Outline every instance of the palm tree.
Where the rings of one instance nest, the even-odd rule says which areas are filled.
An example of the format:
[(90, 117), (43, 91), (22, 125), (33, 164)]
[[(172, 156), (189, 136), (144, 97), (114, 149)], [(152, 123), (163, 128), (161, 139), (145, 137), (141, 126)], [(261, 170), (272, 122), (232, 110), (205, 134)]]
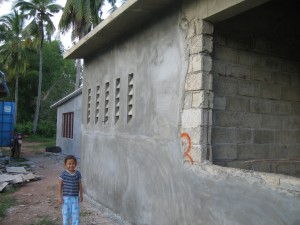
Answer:
[(35, 37), (38, 42), (39, 48), (39, 73), (38, 92), (35, 115), (33, 125), (33, 133), (35, 134), (37, 130), (39, 115), (41, 97), (42, 81), (43, 56), (43, 49), (44, 41), (45, 37), (49, 39), (55, 30), (55, 27), (51, 19), (53, 13), (57, 13), (63, 8), (58, 4), (53, 4), (54, 0), (29, 0), (29, 2), (24, 0), (20, 0), (12, 7), (15, 9), (20, 9), (28, 19), (32, 19), (24, 30), (29, 34)]
[[(67, 0), (66, 4), (64, 8), (62, 16), (59, 23), (59, 29), (61, 30), (62, 34), (72, 28), (72, 37), (71, 35), (72, 41), (78, 38), (79, 40), (91, 30), (95, 26), (101, 22), (101, 17), (100, 19), (101, 12), (101, 8), (105, 0), (96, 0), (92, 1), (84, 0)], [(80, 85), (81, 59), (77, 59), (77, 72), (76, 77), (75, 90), (79, 88)]]
[(16, 125), (18, 108), (19, 74), (21, 70), (25, 71), (27, 65), (25, 52), (25, 48), (29, 42), (24, 38), (22, 34), (22, 30), (24, 25), (24, 19), (23, 15), (14, 10), (11, 14), (0, 17), (0, 41), (2, 44), (0, 47), (0, 64), (4, 66), (4, 67), (9, 73), (9, 75), (15, 75), (15, 115), (14, 122)]

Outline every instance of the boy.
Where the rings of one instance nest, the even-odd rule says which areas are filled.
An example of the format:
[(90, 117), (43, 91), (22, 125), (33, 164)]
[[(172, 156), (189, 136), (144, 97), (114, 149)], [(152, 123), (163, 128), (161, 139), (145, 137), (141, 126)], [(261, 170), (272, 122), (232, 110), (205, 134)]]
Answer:
[(62, 172), (59, 178), (58, 186), (59, 202), (62, 206), (63, 225), (68, 225), (71, 218), (72, 218), (72, 225), (80, 225), (79, 210), (79, 202), (83, 202), (83, 195), (82, 197), (83, 190), (81, 180), (81, 174), (77, 169), (76, 171), (77, 162), (76, 158), (72, 155), (66, 156), (64, 161), (66, 170)]

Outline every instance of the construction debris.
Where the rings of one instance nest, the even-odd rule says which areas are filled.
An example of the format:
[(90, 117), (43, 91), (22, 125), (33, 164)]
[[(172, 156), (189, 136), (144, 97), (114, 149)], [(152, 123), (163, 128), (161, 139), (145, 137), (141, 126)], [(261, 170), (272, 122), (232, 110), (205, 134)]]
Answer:
[(10, 161), (9, 157), (1, 155), (0, 158), (4, 159), (5, 157), (5, 160), (0, 160), (0, 192), (4, 191), (7, 186), (12, 185), (23, 185), (24, 183), (39, 180), (41, 179), (41, 176), (33, 174), (32, 172), (27, 171), (24, 167), (14, 166), (8, 166)]
[(26, 175), (27, 172), (25, 168), (23, 167), (6, 167), (6, 172), (9, 173), (25, 173)]

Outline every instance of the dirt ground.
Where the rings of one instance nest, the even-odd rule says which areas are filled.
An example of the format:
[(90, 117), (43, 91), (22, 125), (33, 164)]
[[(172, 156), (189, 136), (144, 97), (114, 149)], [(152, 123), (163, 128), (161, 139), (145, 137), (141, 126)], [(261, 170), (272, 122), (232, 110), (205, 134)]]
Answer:
[[(61, 219), (61, 208), (58, 202), (57, 187), (58, 176), (63, 169), (63, 154), (45, 152), (45, 149), (37, 149), (38, 143), (27, 143), (25, 142), (22, 147), (21, 152), (21, 156), (29, 160), (24, 162), (25, 164), (29, 164), (33, 173), (42, 176), (41, 180), (29, 182), (22, 186), (15, 192), (13, 194), (16, 199), (16, 204), (8, 210), (6, 217), (0, 220), (0, 225), (33, 225), (45, 218), (49, 221), (51, 220), (55, 224), (62, 224)], [(81, 225), (127, 225), (128, 223), (124, 221), (119, 217), (111, 212), (107, 209), (98, 205), (96, 206), (85, 197), (83, 203), (81, 203)]]

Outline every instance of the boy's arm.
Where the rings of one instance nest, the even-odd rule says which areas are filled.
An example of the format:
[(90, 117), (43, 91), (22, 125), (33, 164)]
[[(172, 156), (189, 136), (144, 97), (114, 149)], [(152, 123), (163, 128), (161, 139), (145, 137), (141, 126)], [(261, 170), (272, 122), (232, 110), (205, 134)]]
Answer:
[(84, 201), (83, 200), (83, 191), (82, 182), (83, 181), (79, 180), (79, 194), (80, 202)]
[(62, 186), (63, 182), (62, 179), (59, 178), (58, 185), (58, 191), (59, 203), (62, 204), (63, 203), (62, 192)]

